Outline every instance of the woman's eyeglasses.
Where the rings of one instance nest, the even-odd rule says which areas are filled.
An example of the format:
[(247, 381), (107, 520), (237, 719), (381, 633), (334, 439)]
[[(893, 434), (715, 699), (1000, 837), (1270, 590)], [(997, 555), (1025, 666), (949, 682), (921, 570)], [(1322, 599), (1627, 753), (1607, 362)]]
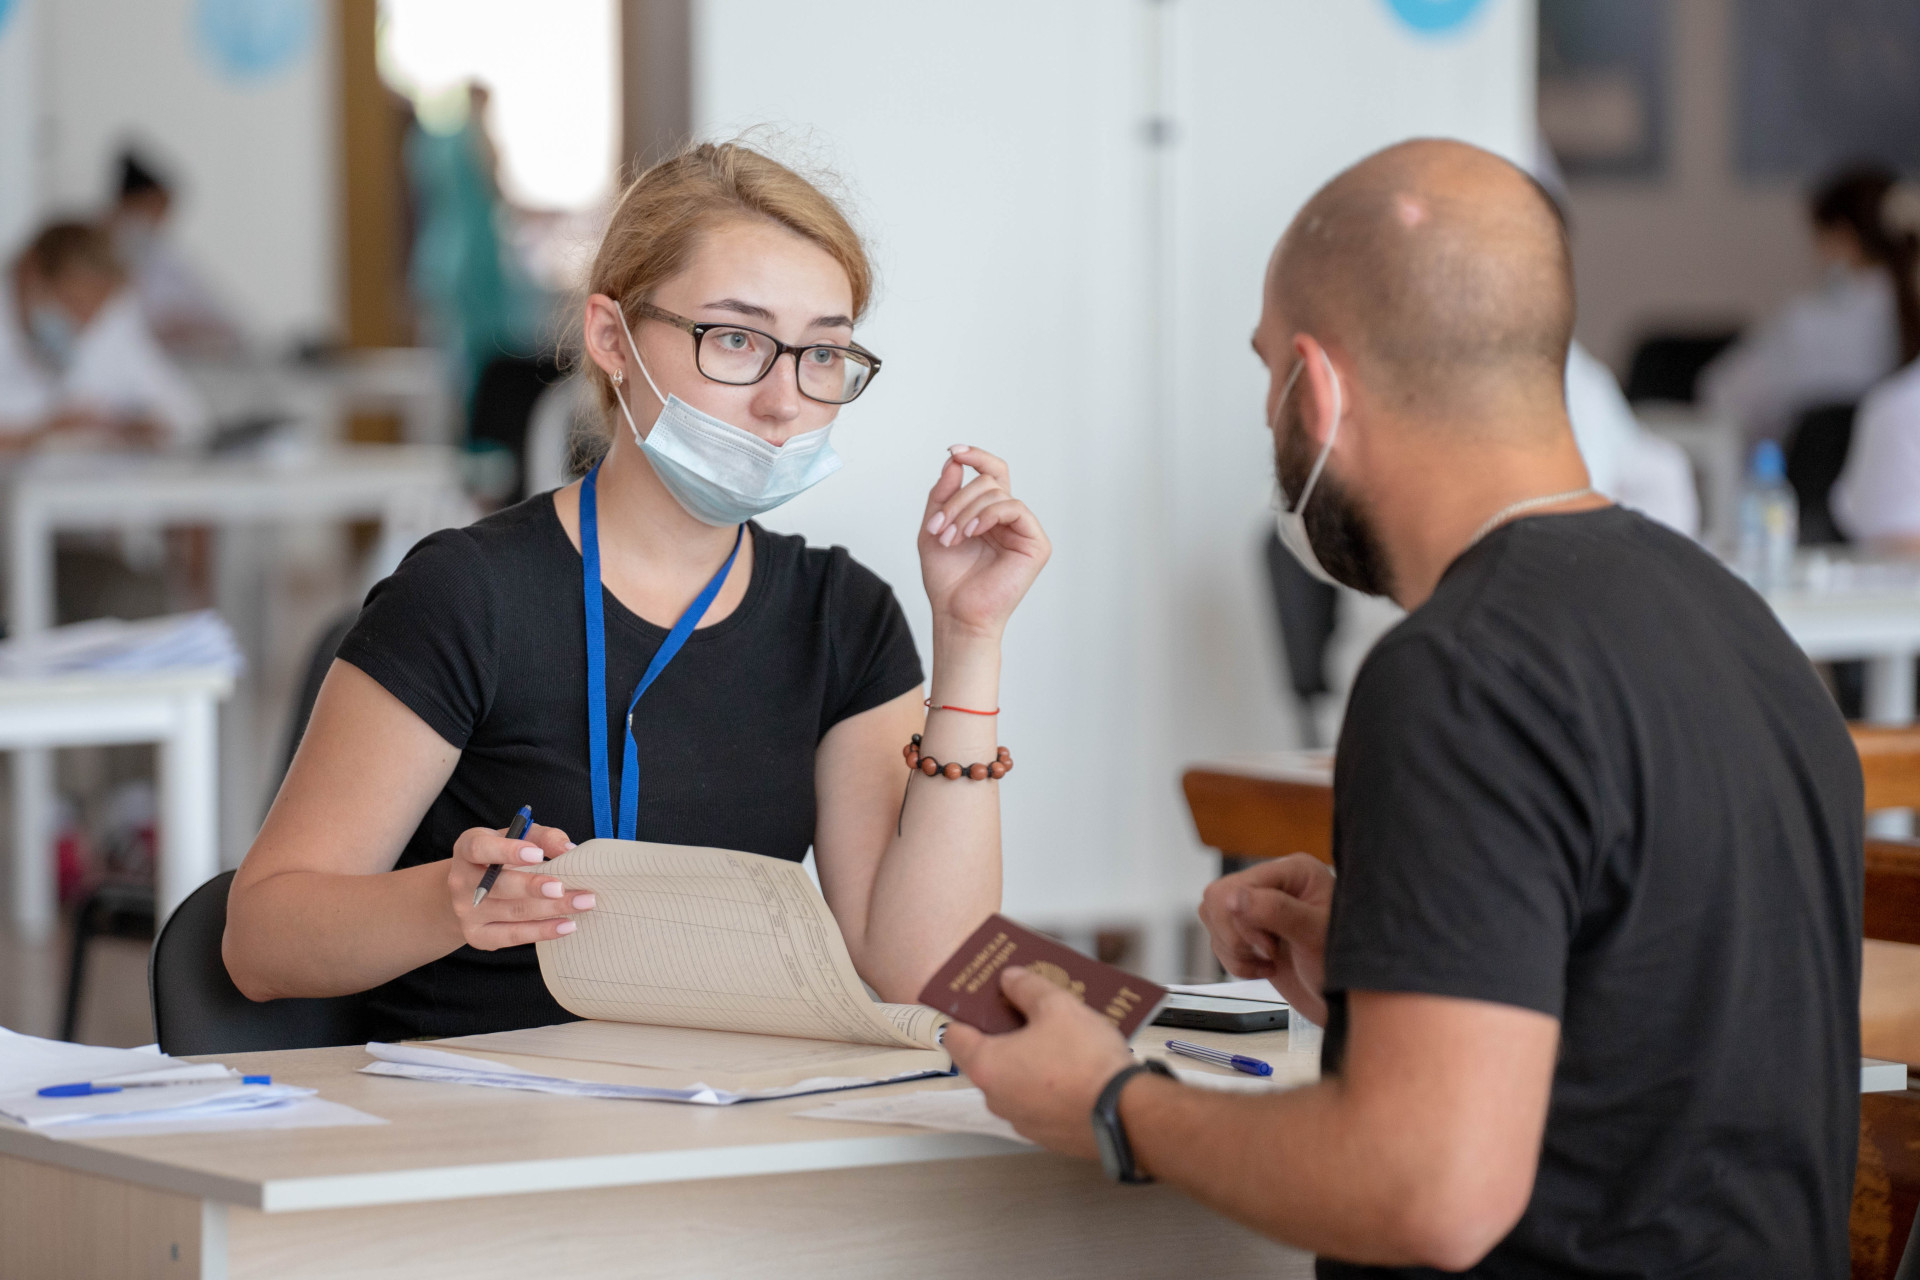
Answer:
[(639, 316), (668, 323), (692, 335), (697, 369), (706, 378), (728, 385), (753, 385), (764, 379), (782, 355), (794, 354), (797, 387), (801, 395), (818, 402), (839, 405), (851, 402), (861, 394), (880, 368), (881, 359), (857, 345), (813, 344), (793, 347), (762, 331), (730, 323), (696, 322), (645, 302), (638, 307)]

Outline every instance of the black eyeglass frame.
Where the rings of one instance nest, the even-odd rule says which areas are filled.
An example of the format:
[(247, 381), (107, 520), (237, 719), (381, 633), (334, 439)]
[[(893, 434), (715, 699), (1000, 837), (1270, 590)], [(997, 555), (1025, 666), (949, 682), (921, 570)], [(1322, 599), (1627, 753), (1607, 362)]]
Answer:
[[(880, 371), (882, 362), (878, 356), (857, 344), (814, 343), (797, 346), (786, 344), (773, 335), (736, 322), (697, 322), (644, 301), (636, 307), (639, 317), (667, 323), (693, 336), (696, 367), (702, 376), (722, 385), (737, 386), (757, 385), (770, 374), (782, 356), (793, 353), (796, 388), (803, 397), (816, 402), (838, 406), (852, 403), (869, 387)], [(758, 376), (745, 382), (734, 382), (707, 374), (700, 361), (701, 345), (707, 333), (718, 329), (742, 331), (753, 334), (773, 344), (774, 354)], [(868, 365), (870, 372), (855, 394), (847, 400), (826, 400), (807, 392), (800, 381), (799, 364), (801, 355), (812, 349), (824, 349), (848, 354)]]

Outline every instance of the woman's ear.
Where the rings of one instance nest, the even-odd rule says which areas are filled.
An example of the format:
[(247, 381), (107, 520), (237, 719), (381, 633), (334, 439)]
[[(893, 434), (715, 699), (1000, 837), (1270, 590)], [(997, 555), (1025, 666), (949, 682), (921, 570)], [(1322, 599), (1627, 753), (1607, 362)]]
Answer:
[(617, 382), (623, 381), (628, 372), (629, 360), (622, 320), (615, 302), (605, 294), (593, 294), (587, 299), (583, 322), (583, 345), (588, 356), (600, 369)]

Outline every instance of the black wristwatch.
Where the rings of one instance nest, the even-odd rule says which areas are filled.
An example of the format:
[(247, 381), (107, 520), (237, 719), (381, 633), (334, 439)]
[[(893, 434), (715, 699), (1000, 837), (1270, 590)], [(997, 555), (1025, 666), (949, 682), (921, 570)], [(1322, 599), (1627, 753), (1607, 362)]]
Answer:
[(1102, 1165), (1108, 1177), (1119, 1183), (1134, 1185), (1154, 1182), (1152, 1177), (1139, 1171), (1135, 1164), (1129, 1141), (1119, 1115), (1119, 1102), (1123, 1090), (1133, 1077), (1142, 1072), (1151, 1072), (1173, 1079), (1173, 1073), (1163, 1061), (1149, 1059), (1118, 1071), (1105, 1086), (1092, 1110), (1092, 1126)]

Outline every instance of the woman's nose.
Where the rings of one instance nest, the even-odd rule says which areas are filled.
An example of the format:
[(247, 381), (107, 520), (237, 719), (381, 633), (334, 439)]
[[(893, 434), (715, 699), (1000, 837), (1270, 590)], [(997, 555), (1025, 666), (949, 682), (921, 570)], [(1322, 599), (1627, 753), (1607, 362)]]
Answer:
[[(756, 417), (772, 425), (785, 427), (798, 419), (803, 407), (797, 384), (797, 356), (784, 352), (757, 386), (751, 408)], [(781, 441), (788, 432), (782, 432)]]

